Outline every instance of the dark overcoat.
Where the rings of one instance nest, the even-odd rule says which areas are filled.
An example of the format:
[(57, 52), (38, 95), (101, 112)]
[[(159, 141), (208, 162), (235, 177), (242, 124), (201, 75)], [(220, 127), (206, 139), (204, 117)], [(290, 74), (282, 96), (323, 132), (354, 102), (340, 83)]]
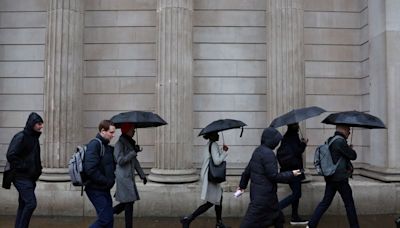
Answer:
[(250, 187), (250, 202), (245, 216), (241, 224), (241, 228), (264, 228), (278, 218), (280, 213), (277, 194), (277, 182), (286, 182), (295, 176), (289, 171), (278, 173), (278, 164), (273, 150), (279, 143), (282, 138), (281, 134), (276, 129), (270, 128), (266, 128), (262, 134), (261, 145), (256, 148), (252, 155), (251, 159), (242, 175), (239, 187), (244, 190), (247, 186), (250, 179), (251, 182)]

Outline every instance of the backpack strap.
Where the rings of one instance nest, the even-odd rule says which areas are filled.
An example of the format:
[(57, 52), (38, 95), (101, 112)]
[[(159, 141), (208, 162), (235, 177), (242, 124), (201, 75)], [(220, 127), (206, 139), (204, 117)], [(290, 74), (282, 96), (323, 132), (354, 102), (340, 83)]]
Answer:
[(103, 157), (105, 152), (105, 149), (103, 144), (101, 140), (97, 138), (93, 138), (100, 143), (101, 149), (100, 153), (100, 157)]
[[(345, 139), (341, 136), (337, 135), (335, 135), (328, 144), (328, 150), (330, 146), (335, 140), (336, 140), (340, 138)], [(342, 159), (343, 158), (340, 154), (340, 157), (336, 163), (334, 164), (339, 164), (339, 163)], [(331, 154), (332, 157), (332, 154), (329, 149), (329, 151)]]
[(213, 159), (211, 151), (211, 147), (213, 142), (211, 141), (209, 145), (209, 151), (211, 160), (213, 163)]
[(337, 135), (335, 135), (331, 140), (329, 143), (327, 139), (326, 144), (328, 144), (328, 148), (336, 139), (342, 138), (345, 139), (341, 136)]

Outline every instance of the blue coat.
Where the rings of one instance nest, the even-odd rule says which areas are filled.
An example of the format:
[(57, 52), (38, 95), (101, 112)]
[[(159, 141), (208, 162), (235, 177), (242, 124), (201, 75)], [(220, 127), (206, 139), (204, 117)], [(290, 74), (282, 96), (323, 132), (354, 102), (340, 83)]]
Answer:
[(114, 173), (115, 169), (115, 165), (113, 153), (113, 147), (109, 145), (109, 141), (105, 139), (99, 134), (97, 134), (96, 138), (100, 139), (104, 147), (104, 154), (101, 158), (101, 147), (100, 143), (96, 140), (92, 139), (87, 146), (84, 158), (84, 170), (86, 185), (86, 189), (105, 190), (110, 190), (113, 186), (115, 182), (115, 175)]
[(251, 180), (250, 191), (250, 204), (241, 225), (241, 228), (264, 228), (279, 216), (280, 211), (278, 202), (277, 191), (277, 183), (280, 182), (288, 181), (294, 177), (293, 173), (289, 171), (279, 173), (276, 157), (273, 150), (279, 143), (282, 138), (281, 134), (276, 129), (270, 128), (266, 128), (262, 134), (261, 145), (254, 150), (251, 159), (242, 175), (239, 187), (244, 190), (247, 186), (250, 179)]

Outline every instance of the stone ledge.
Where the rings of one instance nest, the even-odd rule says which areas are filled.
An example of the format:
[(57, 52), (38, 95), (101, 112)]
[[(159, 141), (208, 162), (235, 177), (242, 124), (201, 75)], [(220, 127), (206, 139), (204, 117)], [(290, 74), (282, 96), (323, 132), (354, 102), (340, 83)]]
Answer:
[[(138, 180), (137, 185), (141, 199), (135, 205), (135, 216), (140, 217), (160, 216), (161, 217), (177, 217), (191, 212), (201, 204), (200, 196), (201, 182), (175, 185), (150, 182), (145, 186)], [(39, 181), (37, 184), (36, 194), (38, 199), (38, 207), (35, 212), (36, 215), (65, 216), (91, 216), (95, 215), (95, 211), (85, 195), (80, 197), (80, 187), (73, 187), (69, 182), (43, 182)], [(358, 214), (396, 214), (400, 213), (400, 207), (398, 203), (400, 200), (400, 183), (387, 183), (360, 176), (356, 176), (350, 180)], [(233, 198), (233, 193), (236, 189), (239, 182), (239, 176), (229, 176), (227, 181), (223, 185), (224, 190), (223, 213), (225, 217), (242, 217), (245, 213), (249, 200), (249, 193), (247, 190), (239, 199)], [(322, 177), (316, 176), (307, 176), (308, 182), (303, 184), (303, 192), (300, 204), (300, 213), (306, 215), (311, 214), (316, 206), (322, 198), (325, 184)], [(15, 215), (17, 207), (18, 195), (14, 187), (10, 190), (0, 189), (0, 200), (2, 203), (0, 209), (0, 215)], [(342, 201), (337, 194), (331, 206), (326, 213), (334, 215), (337, 214), (341, 215), (345, 213), (345, 209)], [(289, 194), (290, 190), (286, 184), (279, 184), (278, 191), (278, 196), (281, 198)], [(214, 210), (207, 211), (205, 216), (214, 216)], [(283, 210), (286, 214), (290, 213), (290, 208)]]

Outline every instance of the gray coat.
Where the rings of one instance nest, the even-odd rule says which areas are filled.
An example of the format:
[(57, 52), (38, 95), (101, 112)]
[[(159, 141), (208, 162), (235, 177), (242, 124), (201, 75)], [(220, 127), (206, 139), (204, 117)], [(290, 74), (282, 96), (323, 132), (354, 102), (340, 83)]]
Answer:
[(134, 149), (134, 147), (126, 138), (121, 135), (118, 141), (115, 145), (114, 154), (115, 159), (117, 163), (115, 174), (116, 176), (116, 191), (115, 196), (116, 200), (122, 203), (131, 202), (135, 201), (140, 199), (136, 186), (135, 181), (135, 170), (139, 175), (141, 179), (145, 179), (145, 175), (143, 171), (137, 158), (137, 153)]
[(202, 166), (201, 172), (202, 188), (201, 195), (201, 199), (214, 204), (215, 205), (220, 205), (221, 196), (223, 191), (221, 185), (218, 183), (213, 183), (208, 181), (208, 173), (210, 158), (209, 148), (209, 144), (212, 143), (211, 149), (211, 153), (213, 158), (214, 164), (217, 165), (221, 164), (225, 160), (227, 153), (221, 150), (216, 142), (209, 141), (206, 146), (203, 153), (204, 160)]

